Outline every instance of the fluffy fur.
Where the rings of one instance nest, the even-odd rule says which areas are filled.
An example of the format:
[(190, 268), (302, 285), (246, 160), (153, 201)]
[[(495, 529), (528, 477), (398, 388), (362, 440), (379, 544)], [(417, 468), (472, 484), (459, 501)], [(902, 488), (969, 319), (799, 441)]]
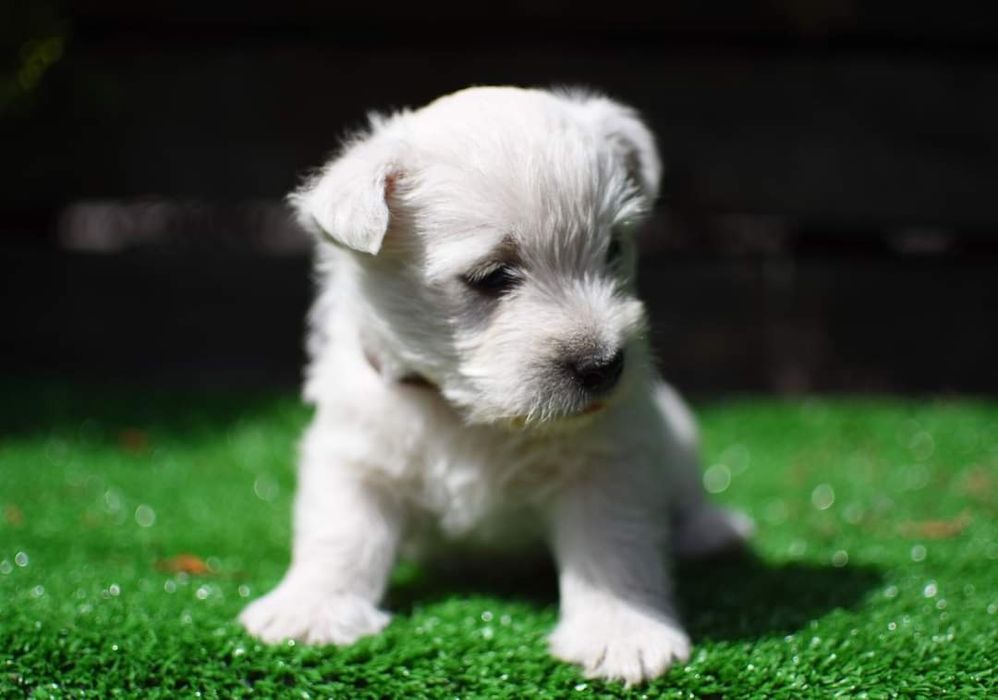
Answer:
[[(417, 111), (372, 118), (370, 126), (290, 198), (301, 222), (317, 237), (320, 292), (311, 315), (310, 361), (304, 393), (317, 412), (301, 443), (292, 564), (280, 586), (244, 610), (240, 620), (251, 633), (269, 643), (292, 637), (310, 643), (346, 644), (384, 628), (390, 616), (377, 607), (400, 547), (416, 539), (431, 545), (452, 541), (510, 548), (541, 541), (550, 545), (559, 571), (561, 614), (549, 643), (554, 656), (581, 665), (588, 676), (638, 683), (689, 657), (690, 644), (671, 603), (666, 554), (670, 545), (686, 554), (706, 553), (744, 536), (748, 522), (707, 505), (700, 489), (694, 421), (676, 393), (656, 377), (649, 362), (644, 309), (634, 292), (634, 236), (658, 191), (661, 168), (652, 135), (633, 111), (599, 95), (510, 88), (473, 88), (444, 97)], [(576, 368), (607, 367), (618, 351), (624, 358), (620, 379), (593, 391)], [(499, 294), (480, 283), (501, 268)]]

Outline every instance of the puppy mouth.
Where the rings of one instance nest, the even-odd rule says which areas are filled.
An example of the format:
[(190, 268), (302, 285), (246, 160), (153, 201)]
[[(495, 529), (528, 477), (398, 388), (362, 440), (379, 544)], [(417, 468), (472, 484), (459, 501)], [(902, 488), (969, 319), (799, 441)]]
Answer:
[(576, 414), (578, 416), (584, 416), (593, 415), (606, 409), (607, 405), (606, 401), (599, 401), (599, 400), (591, 403)]
[(535, 422), (530, 421), (526, 416), (516, 416), (508, 419), (508, 424), (512, 427), (519, 429), (524, 429), (531, 426), (552, 428), (569, 425), (576, 421), (583, 421), (588, 418), (595, 416), (605, 411), (609, 405), (606, 400), (597, 400), (576, 411), (543, 421)]

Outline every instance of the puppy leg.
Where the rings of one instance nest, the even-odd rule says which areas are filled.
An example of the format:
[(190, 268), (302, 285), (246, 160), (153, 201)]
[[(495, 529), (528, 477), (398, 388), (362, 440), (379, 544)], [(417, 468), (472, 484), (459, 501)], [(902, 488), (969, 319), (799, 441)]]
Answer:
[(691, 558), (704, 557), (738, 547), (750, 537), (754, 530), (754, 524), (748, 516), (738, 511), (724, 509), (710, 503), (703, 492), (698, 439), (695, 421), (691, 412), (677, 392), (668, 384), (660, 381), (656, 387), (655, 400), (663, 420), (663, 431), (667, 441), (666, 458), (670, 472), (672, 551), (678, 556)]
[(292, 563), (282, 582), (270, 593), (248, 606), (241, 614), (240, 621), (249, 633), (270, 644), (290, 638), (309, 643), (347, 645), (364, 636), (377, 633), (387, 625), (391, 616), (377, 608), (393, 563), (399, 534), (399, 516), (395, 505), (349, 470), (330, 470), (329, 466), (310, 463), (307, 458), (303, 461), (295, 514), (295, 539)]
[(676, 661), (685, 662), (690, 654), (690, 641), (672, 611), (670, 588), (663, 555), (665, 535), (662, 514), (621, 488), (619, 484), (579, 484), (562, 497), (555, 510), (552, 541), (559, 570), (560, 620), (549, 639), (552, 654), (560, 659), (581, 665), (588, 677), (623, 680), (628, 686), (658, 677)]
[(674, 532), (672, 538), (672, 548), (676, 556), (689, 559), (705, 558), (724, 553), (735, 552), (750, 538), (756, 528), (752, 519), (740, 511), (724, 509), (704, 503), (698, 509), (679, 513), (674, 520)]

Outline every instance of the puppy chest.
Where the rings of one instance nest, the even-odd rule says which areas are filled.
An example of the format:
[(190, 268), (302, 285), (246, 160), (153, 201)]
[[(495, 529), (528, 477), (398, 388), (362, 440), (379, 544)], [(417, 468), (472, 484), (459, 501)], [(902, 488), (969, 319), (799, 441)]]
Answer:
[(418, 480), (414, 505), (424, 516), (432, 518), (443, 535), (457, 539), (471, 538), (496, 543), (533, 539), (541, 526), (547, 505), (574, 472), (578, 459), (556, 460), (548, 453), (533, 453), (515, 449), (491, 454), (481, 452), (448, 454), (428, 464)]

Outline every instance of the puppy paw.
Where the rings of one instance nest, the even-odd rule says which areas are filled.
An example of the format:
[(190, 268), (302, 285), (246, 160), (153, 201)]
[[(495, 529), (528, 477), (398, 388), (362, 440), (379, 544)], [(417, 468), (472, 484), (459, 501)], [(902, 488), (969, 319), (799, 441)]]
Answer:
[(590, 678), (623, 681), (627, 687), (657, 678), (676, 662), (684, 663), (690, 657), (690, 642), (688, 636), (676, 623), (638, 611), (625, 609), (599, 615), (595, 613), (580, 614), (561, 620), (549, 638), (550, 651), (555, 657), (581, 666), (585, 675)]
[(678, 556), (686, 558), (703, 558), (736, 549), (746, 542), (755, 531), (754, 521), (742, 512), (705, 505), (692, 512), (680, 516), (675, 524), (672, 539), (673, 551)]
[(282, 583), (278, 588), (249, 605), (240, 615), (239, 621), (252, 636), (271, 644), (290, 639), (310, 644), (348, 645), (360, 638), (380, 632), (390, 622), (390, 615), (378, 609), (369, 601), (359, 596), (342, 594), (323, 594), (306, 586)]

